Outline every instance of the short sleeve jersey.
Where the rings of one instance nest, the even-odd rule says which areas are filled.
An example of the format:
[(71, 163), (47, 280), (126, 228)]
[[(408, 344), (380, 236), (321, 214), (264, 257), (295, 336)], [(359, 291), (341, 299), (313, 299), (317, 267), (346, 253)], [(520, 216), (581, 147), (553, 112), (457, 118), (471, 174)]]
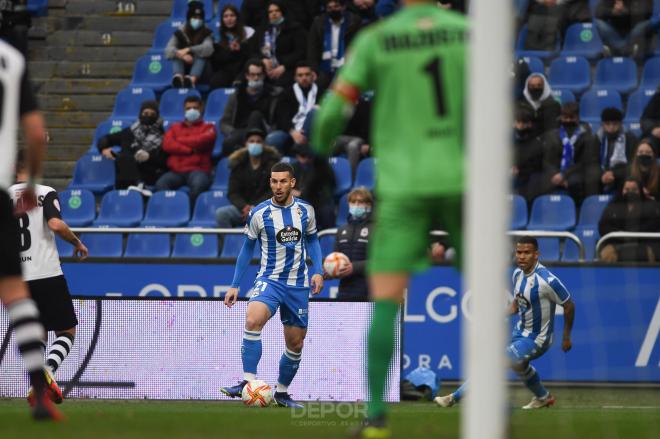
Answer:
[(295, 197), (289, 206), (278, 206), (270, 200), (265, 201), (253, 208), (248, 217), (244, 232), (250, 240), (255, 240), (259, 239), (261, 247), (261, 267), (256, 277), (263, 277), (296, 287), (309, 287), (308, 271), (306, 263), (306, 246), (307, 236), (315, 234), (317, 230), (314, 210), (311, 205)]
[(339, 78), (363, 91), (371, 90), (375, 92), (372, 122), (372, 141), (377, 162), (376, 188), (379, 195), (426, 196), (461, 193), (463, 186), (464, 110), (465, 92), (465, 59), (467, 40), (467, 24), (464, 16), (456, 12), (439, 9), (434, 3), (406, 7), (391, 17), (369, 27), (358, 34), (348, 51), (346, 63), (339, 73)]

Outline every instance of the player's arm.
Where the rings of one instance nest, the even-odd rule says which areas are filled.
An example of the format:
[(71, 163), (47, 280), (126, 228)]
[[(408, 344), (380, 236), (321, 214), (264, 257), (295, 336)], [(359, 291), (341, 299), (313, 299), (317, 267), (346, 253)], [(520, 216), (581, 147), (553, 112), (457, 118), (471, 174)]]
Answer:
[(562, 350), (566, 352), (570, 350), (572, 346), (571, 337), (571, 333), (573, 325), (575, 313), (575, 305), (573, 301), (569, 298), (566, 302), (563, 303), (564, 315), (564, 327), (562, 341)]
[(510, 315), (514, 315), (518, 313), (518, 304), (514, 296), (514, 298), (511, 302), (509, 309)]
[(320, 293), (323, 287), (323, 275), (322, 252), (317, 233), (307, 234), (306, 245), (307, 251), (312, 262), (313, 272), (311, 281), (313, 288), (312, 293), (316, 294)]
[(50, 230), (61, 238), (74, 246), (74, 255), (83, 260), (88, 257), (88, 249), (72, 231), (66, 223), (61, 219), (61, 215), (59, 207), (59, 200), (55, 191), (51, 191), (45, 195), (43, 202), (43, 214), (48, 226)]
[(236, 301), (238, 294), (240, 283), (250, 263), (256, 243), (256, 239), (252, 239), (248, 236), (245, 236), (242, 248), (238, 256), (231, 287), (225, 295), (224, 303), (230, 308)]

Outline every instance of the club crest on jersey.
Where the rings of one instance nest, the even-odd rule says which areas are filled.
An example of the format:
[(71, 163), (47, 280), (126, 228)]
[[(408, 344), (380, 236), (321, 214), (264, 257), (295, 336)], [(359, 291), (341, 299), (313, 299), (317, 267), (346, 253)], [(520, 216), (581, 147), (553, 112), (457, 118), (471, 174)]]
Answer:
[(529, 301), (521, 294), (517, 294), (515, 298), (519, 308), (522, 310), (524, 310), (528, 309), (531, 305)]
[(292, 226), (286, 226), (278, 232), (276, 236), (277, 242), (285, 246), (289, 247), (293, 247), (301, 240), (302, 234), (300, 230)]
[(299, 207), (297, 207), (297, 212), (298, 216), (302, 218), (303, 214), (303, 212), (301, 208)]

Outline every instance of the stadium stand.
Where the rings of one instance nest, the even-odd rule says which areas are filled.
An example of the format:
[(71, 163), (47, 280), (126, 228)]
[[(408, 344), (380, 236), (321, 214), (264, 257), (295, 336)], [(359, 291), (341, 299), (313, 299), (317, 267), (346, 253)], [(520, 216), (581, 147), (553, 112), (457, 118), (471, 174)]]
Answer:
[(228, 187), (230, 171), (229, 166), (229, 162), (228, 158), (224, 158), (219, 161), (216, 167), (215, 173), (215, 177), (210, 190), (217, 191), (227, 191)]
[(643, 67), (641, 81), (641, 86), (643, 87), (656, 88), (660, 82), (660, 56), (648, 59), (645, 63)]
[(528, 29), (526, 24), (521, 27), (518, 35), (515, 49), (517, 57), (537, 57), (542, 59), (546, 59), (552, 57), (555, 53), (559, 51), (559, 38), (557, 38), (557, 46), (554, 51), (525, 50), (525, 42), (527, 38)]
[(96, 207), (93, 193), (88, 190), (79, 189), (73, 190), (64, 190), (59, 193), (59, 199), (61, 208), (62, 218), (70, 227), (85, 227), (91, 225), (96, 216)]
[(170, 257), (170, 236), (167, 234), (153, 233), (155, 234), (136, 233), (129, 234), (126, 245), (126, 249), (124, 253), (124, 257), (131, 258), (166, 258)]
[(73, 175), (73, 179), (68, 189), (85, 189), (97, 194), (102, 194), (108, 191), (114, 186), (115, 178), (115, 169), (114, 162), (105, 158), (99, 154), (86, 154), (80, 158), (76, 164)]
[(587, 227), (596, 228), (604, 210), (612, 199), (612, 196), (608, 195), (594, 195), (585, 198), (580, 208), (579, 219), (577, 225), (579, 227)]
[(564, 231), (574, 227), (576, 222), (576, 211), (574, 202), (568, 195), (543, 195), (535, 199), (532, 204), (530, 218), (527, 227), (530, 230)]
[(349, 191), (352, 185), (352, 173), (350, 163), (347, 158), (339, 157), (334, 157), (329, 159), (330, 164), (335, 174), (336, 185), (335, 190), (335, 197), (339, 198), (340, 197)]
[(188, 224), (190, 217), (190, 201), (188, 195), (182, 191), (161, 191), (153, 194), (147, 205), (146, 213), (141, 225), (155, 227), (180, 227)]
[(356, 172), (355, 179), (353, 187), (365, 187), (370, 190), (373, 190), (375, 183), (374, 169), (375, 163), (375, 158), (364, 158), (358, 165)]
[(57, 250), (60, 257), (69, 257), (73, 256), (73, 246), (56, 235), (55, 238)]
[(530, 73), (538, 73), (545, 74), (545, 67), (543, 62), (540, 58), (531, 56), (525, 56), (521, 58), (527, 63)]
[(344, 194), (339, 200), (338, 205), (338, 209), (336, 221), (336, 226), (339, 227), (347, 223), (348, 215), (348, 209), (349, 211), (348, 202), (348, 194)]
[(637, 87), (637, 66), (633, 59), (621, 57), (615, 57), (611, 58), (605, 58), (597, 62), (594, 78), (594, 87), (610, 89), (623, 94), (629, 93)]
[[(242, 234), (231, 234), (224, 237), (222, 250), (220, 256), (222, 258), (236, 258), (239, 254), (243, 244), (244, 238)], [(259, 240), (255, 246), (253, 254), (253, 258), (257, 258), (260, 256), (261, 248)]]
[(178, 234), (175, 238), (174, 247), (172, 253), (172, 258), (218, 258), (218, 239), (217, 235), (207, 234)]
[(216, 210), (220, 207), (226, 206), (230, 204), (225, 191), (214, 190), (213, 191), (205, 192), (200, 195), (196, 201), (192, 217), (189, 226), (194, 227), (207, 227), (212, 228), (217, 226), (215, 215)]
[(583, 122), (592, 123), (600, 123), (601, 114), (604, 109), (610, 107), (614, 107), (623, 110), (623, 105), (621, 95), (617, 92), (612, 90), (598, 89), (591, 89), (583, 94), (580, 100), (580, 118)]
[(325, 258), (326, 256), (332, 252), (333, 252), (336, 239), (335, 235), (325, 235), (319, 238), (323, 257)]
[(575, 102), (576, 100), (575, 95), (569, 90), (558, 89), (553, 87), (552, 93), (555, 98), (556, 99), (562, 104), (569, 102)]
[(551, 63), (549, 69), (548, 79), (553, 88), (556, 87), (576, 93), (584, 92), (591, 84), (591, 69), (589, 63), (584, 57), (574, 56), (567, 56), (554, 59)]
[(88, 248), (90, 257), (121, 257), (122, 255), (123, 239), (121, 234), (111, 233), (83, 233), (79, 235), (81, 240)]
[(170, 61), (166, 59), (162, 53), (153, 53), (142, 56), (136, 63), (131, 86), (138, 87), (150, 88), (157, 92), (161, 92), (170, 86), (171, 81), (173, 74), (172, 66)]
[(175, 31), (183, 25), (184, 21), (179, 19), (175, 20), (169, 19), (157, 26), (155, 33), (152, 46), (149, 52), (157, 54), (163, 52), (167, 44)]
[(597, 58), (602, 54), (603, 48), (603, 44), (593, 23), (577, 23), (568, 27), (564, 39), (564, 44), (561, 53), (564, 56), (581, 56), (593, 60)]
[(184, 119), (184, 102), (187, 97), (192, 96), (201, 97), (201, 95), (196, 89), (186, 89), (182, 88), (176, 89), (170, 88), (163, 93), (160, 99), (160, 110), (161, 118), (178, 122)]
[(528, 221), (528, 209), (526, 200), (522, 196), (518, 195), (512, 195), (512, 202), (513, 206), (512, 211), (512, 219), (511, 230), (521, 230), (526, 228)]
[(628, 98), (624, 121), (626, 123), (636, 123), (638, 124), (644, 110), (651, 98), (655, 93), (655, 89), (649, 88), (640, 88), (632, 93)]
[(101, 204), (99, 215), (94, 224), (96, 226), (127, 227), (134, 227), (140, 224), (143, 218), (143, 203), (141, 194), (135, 191), (123, 190), (114, 190), (104, 194)]
[(125, 121), (129, 125), (136, 120), (139, 116), (140, 107), (143, 101), (156, 99), (156, 96), (152, 89), (141, 87), (127, 87), (118, 93), (115, 102), (115, 104), (111, 118), (114, 121), (120, 120)]
[[(171, 18), (174, 20), (185, 20), (188, 7), (188, 0), (174, 0), (171, 12)], [(204, 5), (205, 15), (207, 21), (214, 16), (213, 0), (200, 0)]]

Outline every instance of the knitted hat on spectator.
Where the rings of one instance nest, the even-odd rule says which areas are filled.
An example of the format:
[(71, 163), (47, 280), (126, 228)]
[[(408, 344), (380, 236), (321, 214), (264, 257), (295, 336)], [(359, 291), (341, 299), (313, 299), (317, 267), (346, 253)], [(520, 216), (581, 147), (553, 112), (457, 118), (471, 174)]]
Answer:
[(145, 109), (150, 109), (156, 112), (157, 117), (159, 117), (159, 109), (158, 102), (154, 100), (146, 100), (141, 103), (140, 111), (140, 115)]
[(195, 16), (201, 16), (203, 19), (205, 16), (204, 6), (202, 2), (197, 0), (192, 0), (188, 2), (188, 8), (186, 16), (188, 20)]
[(248, 129), (245, 135), (245, 140), (246, 140), (252, 135), (258, 135), (262, 137), (263, 138), (265, 138), (266, 134), (261, 128), (257, 127), (251, 127), (253, 128), (248, 128)]
[(619, 122), (623, 120), (623, 113), (618, 109), (614, 107), (608, 107), (603, 110), (601, 114), (601, 122)]

